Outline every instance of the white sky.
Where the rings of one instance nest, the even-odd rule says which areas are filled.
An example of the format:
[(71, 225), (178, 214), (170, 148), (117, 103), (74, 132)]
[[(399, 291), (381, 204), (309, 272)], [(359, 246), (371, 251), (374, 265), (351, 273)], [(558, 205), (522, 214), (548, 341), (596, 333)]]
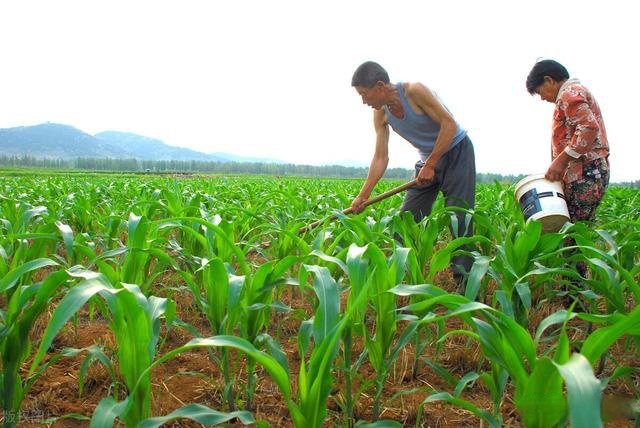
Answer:
[[(316, 164), (347, 160), (368, 163), (375, 147), (371, 108), (365, 107), (349, 83), (354, 69), (365, 60), (375, 60), (387, 68), (392, 81), (420, 81), (436, 91), (474, 141), (478, 171), (508, 174), (544, 172), (549, 162), (550, 126), (553, 106), (527, 94), (524, 79), (538, 57), (556, 58), (593, 91), (603, 111), (611, 147), (612, 181), (640, 180), (637, 124), (640, 68), (638, 10), (633, 1), (432, 1), (323, 0), (171, 1), (17, 0), (0, 2), (0, 128), (33, 125), (48, 121), (69, 124), (91, 134), (106, 130), (131, 132), (163, 140), (167, 144), (209, 152), (224, 151), (249, 156), (270, 157), (290, 162)], [(411, 167), (418, 156), (407, 142), (394, 135), (391, 141), (391, 166)]]

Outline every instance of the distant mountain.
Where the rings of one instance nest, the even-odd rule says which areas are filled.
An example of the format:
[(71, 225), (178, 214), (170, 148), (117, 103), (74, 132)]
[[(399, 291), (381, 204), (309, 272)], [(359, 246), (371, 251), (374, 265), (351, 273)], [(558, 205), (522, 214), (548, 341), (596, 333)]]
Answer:
[(148, 160), (183, 160), (226, 161), (223, 157), (208, 154), (184, 148), (169, 146), (160, 140), (129, 133), (114, 131), (106, 131), (94, 135), (97, 139), (101, 140), (125, 154), (125, 157)]
[(327, 162), (324, 164), (331, 165), (335, 165), (342, 166), (346, 167), (367, 168), (369, 167), (370, 163), (368, 162), (353, 160), (334, 160), (336, 161)]
[(73, 127), (66, 125), (48, 123), (39, 125), (0, 129), (0, 153), (8, 156), (17, 155), (30, 155), (45, 158), (106, 157), (122, 158), (123, 156), (105, 142), (96, 138)]
[(70, 159), (80, 157), (125, 159), (132, 158), (147, 160), (186, 160), (217, 161), (221, 162), (232, 161), (237, 162), (286, 163), (275, 159), (247, 157), (221, 152), (209, 154), (185, 148), (170, 146), (159, 140), (131, 133), (112, 131), (107, 131), (91, 135), (71, 126), (53, 123), (44, 124), (0, 129), (0, 155), (13, 156), (27, 155), (39, 158)]
[(288, 162), (286, 162), (281, 160), (269, 158), (251, 157), (236, 155), (228, 153), (222, 152), (215, 152), (209, 154), (217, 158), (223, 159), (223, 161), (238, 162), (263, 163), (280, 164), (284, 164)]

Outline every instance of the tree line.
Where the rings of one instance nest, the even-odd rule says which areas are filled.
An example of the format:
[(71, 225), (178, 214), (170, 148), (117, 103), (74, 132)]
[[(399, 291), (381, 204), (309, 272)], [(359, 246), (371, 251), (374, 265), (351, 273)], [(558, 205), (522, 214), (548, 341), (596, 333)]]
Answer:
[[(22, 167), (103, 171), (159, 173), (204, 173), (227, 174), (256, 174), (279, 175), (312, 176), (359, 177), (366, 177), (367, 168), (335, 165), (325, 165), (321, 166), (290, 164), (260, 163), (253, 163), (230, 161), (226, 162), (190, 160), (152, 160), (81, 157), (71, 159), (53, 158), (40, 158), (29, 155), (12, 156), (2, 155), (0, 159), (0, 166), (9, 167)], [(389, 168), (385, 177), (392, 178), (408, 178), (411, 174), (411, 170), (399, 168)]]
[[(45, 168), (63, 170), (81, 170), (150, 173), (201, 173), (224, 174), (256, 174), (290, 176), (302, 176), (363, 178), (367, 176), (368, 168), (333, 165), (316, 166), (310, 165), (237, 162), (233, 161), (224, 162), (191, 160), (152, 160), (79, 157), (73, 159), (51, 158), (41, 158), (29, 155), (0, 155), (0, 166), (9, 167)], [(526, 175), (505, 175), (493, 173), (477, 173), (477, 179), (478, 183), (489, 183), (498, 182), (515, 183)], [(388, 168), (385, 174), (386, 178), (410, 180), (413, 176), (414, 169), (394, 168)], [(616, 183), (629, 187), (640, 188), (640, 179), (634, 182)]]

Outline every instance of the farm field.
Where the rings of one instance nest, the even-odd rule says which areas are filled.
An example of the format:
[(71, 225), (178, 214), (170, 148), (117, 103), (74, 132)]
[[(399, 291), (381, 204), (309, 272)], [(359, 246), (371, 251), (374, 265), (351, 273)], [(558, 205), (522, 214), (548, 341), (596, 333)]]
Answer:
[[(0, 176), (0, 382), (3, 426), (195, 426), (219, 424), (285, 427), (399, 426), (636, 427), (640, 379), (640, 190), (612, 186), (608, 191), (593, 224), (566, 224), (560, 232), (543, 234), (537, 221), (526, 226), (510, 185), (479, 185), (476, 210), (465, 212), (475, 225), (472, 238), (450, 236), (449, 225), (457, 218), (438, 200), (431, 215), (418, 224), (406, 213), (399, 213), (401, 195), (391, 197), (354, 216), (344, 216), (300, 234), (300, 228), (349, 206), (363, 181), (280, 177), (178, 176), (25, 173)], [(452, 279), (448, 261), (462, 253), (476, 260), (463, 291)], [(402, 182), (382, 181), (376, 195)], [(587, 278), (576, 273), (579, 263), (589, 268)]]

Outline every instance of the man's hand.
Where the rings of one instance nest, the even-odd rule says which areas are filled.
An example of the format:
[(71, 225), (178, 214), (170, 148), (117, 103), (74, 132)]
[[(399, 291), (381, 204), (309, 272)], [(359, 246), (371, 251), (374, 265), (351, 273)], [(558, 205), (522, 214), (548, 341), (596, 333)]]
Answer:
[(420, 186), (425, 185), (433, 181), (435, 174), (435, 167), (429, 163), (425, 163), (419, 172), (418, 176), (416, 177), (417, 183)]
[(365, 207), (364, 204), (367, 200), (368, 198), (358, 195), (353, 201), (351, 207), (354, 213), (359, 213), (363, 211)]
[(558, 156), (551, 164), (546, 173), (545, 178), (550, 181), (561, 181), (563, 177), (567, 164), (567, 163), (563, 156)]

